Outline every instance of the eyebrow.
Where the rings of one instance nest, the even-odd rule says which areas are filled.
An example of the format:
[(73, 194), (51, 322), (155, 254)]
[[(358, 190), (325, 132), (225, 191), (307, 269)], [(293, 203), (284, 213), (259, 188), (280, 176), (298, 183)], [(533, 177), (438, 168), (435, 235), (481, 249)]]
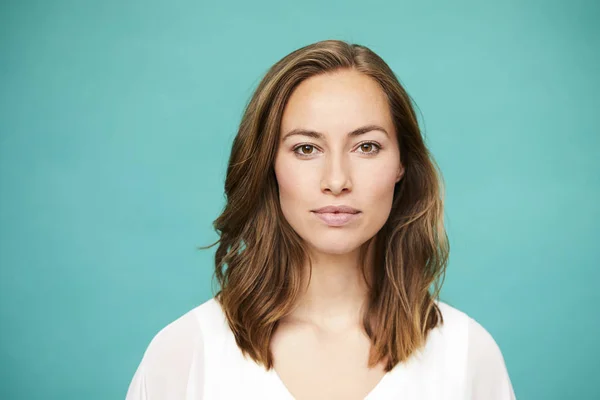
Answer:
[[(306, 136), (317, 139), (324, 139), (324, 134), (316, 131), (298, 128), (292, 130), (283, 136), (282, 141), (284, 141), (288, 138), (295, 135), (299, 135)], [(389, 137), (388, 133), (383, 127), (376, 125), (371, 124), (371, 125), (362, 126), (348, 133), (348, 137), (355, 137), (366, 133), (372, 131), (377, 130), (382, 132)]]

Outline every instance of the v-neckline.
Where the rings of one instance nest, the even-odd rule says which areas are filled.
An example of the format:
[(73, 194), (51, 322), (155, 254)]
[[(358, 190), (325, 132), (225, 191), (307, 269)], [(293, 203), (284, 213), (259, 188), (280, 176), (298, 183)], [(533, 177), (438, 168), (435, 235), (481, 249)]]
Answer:
[[(378, 395), (385, 387), (391, 375), (395, 373), (401, 367), (399, 362), (394, 368), (383, 375), (383, 376), (377, 383), (365, 396), (362, 400), (376, 400)], [(284, 396), (286, 399), (297, 400), (283, 381), (273, 366), (268, 372), (267, 372), (278, 388), (278, 396)]]

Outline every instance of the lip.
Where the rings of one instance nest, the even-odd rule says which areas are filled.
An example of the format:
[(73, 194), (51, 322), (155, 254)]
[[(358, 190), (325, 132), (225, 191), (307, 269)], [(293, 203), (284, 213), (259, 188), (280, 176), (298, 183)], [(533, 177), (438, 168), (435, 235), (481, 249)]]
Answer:
[(341, 213), (354, 214), (359, 213), (359, 210), (357, 210), (349, 206), (345, 205), (333, 206), (335, 205), (328, 205), (330, 206), (323, 207), (312, 211), (316, 213)]
[(318, 218), (329, 226), (342, 226), (347, 224), (359, 218), (361, 212), (349, 213), (342, 212), (338, 213), (318, 212), (313, 212)]

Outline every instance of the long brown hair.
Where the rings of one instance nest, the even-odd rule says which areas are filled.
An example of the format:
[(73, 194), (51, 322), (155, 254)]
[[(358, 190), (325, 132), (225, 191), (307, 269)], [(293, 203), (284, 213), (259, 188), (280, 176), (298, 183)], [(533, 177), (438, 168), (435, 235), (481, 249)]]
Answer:
[[(305, 283), (302, 279), (306, 260), (312, 270), (305, 243), (286, 221), (280, 208), (277, 182), (273, 166), (279, 140), (281, 119), (287, 100), (296, 86), (309, 77), (344, 69), (353, 69), (375, 79), (386, 94), (397, 134), (401, 158), (405, 171), (402, 179), (396, 184), (391, 212), (384, 226), (368, 243), (373, 243), (373, 254), (368, 303), (361, 322), (372, 343), (368, 366), (374, 366), (385, 359), (387, 371), (406, 359), (424, 344), (429, 331), (444, 320), (436, 303), (444, 279), (449, 250), (449, 244), (443, 222), (443, 181), (438, 167), (424, 142), (410, 98), (389, 66), (376, 54), (367, 47), (336, 40), (325, 40), (301, 48), (289, 54), (272, 66), (261, 81), (246, 107), (233, 144), (225, 181), (226, 206), (213, 225), (221, 239), (204, 249), (219, 243), (215, 256), (215, 272), (220, 288), (215, 297), (223, 309), (236, 341), (243, 354), (269, 369), (273, 367), (273, 357), (270, 347), (270, 341), (280, 319), (291, 311)], [(365, 251), (361, 248), (361, 262), (365, 257)]]

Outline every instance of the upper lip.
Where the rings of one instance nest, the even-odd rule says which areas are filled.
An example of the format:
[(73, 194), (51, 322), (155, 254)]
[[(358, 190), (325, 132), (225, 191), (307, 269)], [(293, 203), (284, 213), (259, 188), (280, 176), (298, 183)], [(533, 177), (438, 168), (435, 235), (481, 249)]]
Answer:
[(343, 205), (336, 206), (332, 205), (330, 205), (314, 210), (313, 211), (313, 212), (322, 213), (349, 213), (354, 214), (359, 212), (359, 210), (357, 210), (349, 206)]

